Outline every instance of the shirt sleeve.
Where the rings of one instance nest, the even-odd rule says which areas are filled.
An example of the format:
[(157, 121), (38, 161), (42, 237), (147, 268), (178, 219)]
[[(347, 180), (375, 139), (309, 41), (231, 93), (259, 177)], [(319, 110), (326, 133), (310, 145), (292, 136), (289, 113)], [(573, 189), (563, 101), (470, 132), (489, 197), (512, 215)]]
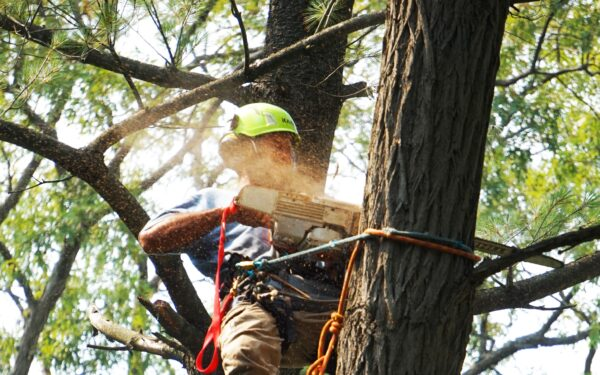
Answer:
[(202, 189), (202, 190), (188, 198), (183, 202), (174, 207), (168, 209), (161, 212), (150, 220), (146, 224), (142, 230), (146, 230), (150, 229), (159, 223), (177, 214), (207, 210), (220, 207), (227, 207), (235, 195), (231, 192), (226, 192), (213, 188)]

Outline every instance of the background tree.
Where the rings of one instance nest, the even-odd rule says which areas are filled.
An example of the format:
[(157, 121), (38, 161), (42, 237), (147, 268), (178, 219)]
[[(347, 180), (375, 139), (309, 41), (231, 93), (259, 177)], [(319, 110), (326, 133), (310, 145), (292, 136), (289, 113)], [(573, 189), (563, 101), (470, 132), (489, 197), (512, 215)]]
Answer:
[[(17, 1), (4, 3), (0, 12), (2, 84), (0, 131), (5, 192), (0, 209), (3, 294), (19, 308), (23, 324), (0, 333), (0, 364), (18, 374), (27, 372), (33, 357), (48, 372), (95, 372), (127, 366), (130, 372), (175, 372), (168, 362), (143, 352), (157, 353), (189, 364), (208, 319), (177, 256), (147, 260), (133, 237), (152, 212), (173, 202), (183, 185), (197, 188), (228, 183), (214, 157), (215, 142), (225, 129), (227, 102), (272, 101), (288, 108), (300, 126), (302, 139), (301, 169), (324, 181), (336, 124), (337, 134), (330, 171), (334, 184), (347, 174), (366, 169), (363, 150), (367, 146), (372, 102), (355, 97), (367, 95), (378, 62), (383, 15), (374, 12), (385, 4), (362, 1), (248, 1), (237, 3), (249, 47), (243, 48), (240, 23), (231, 13), (231, 2), (73, 1)], [(593, 230), (555, 238), (558, 234), (597, 224), (598, 129), (597, 96), (597, 6), (584, 0), (518, 6), (508, 20), (489, 134), (479, 220), (480, 235), (512, 245), (540, 252), (599, 238)], [(502, 335), (510, 333), (494, 313), (477, 317), (467, 363), (486, 369), (517, 350), (547, 340), (550, 327), (560, 326), (560, 319), (577, 319), (582, 330), (565, 334), (573, 341), (588, 337), (594, 346), (595, 305), (581, 301), (581, 291), (571, 290), (558, 297), (562, 313), (545, 321), (526, 339), (503, 342)], [(504, 288), (507, 304), (492, 306), (490, 301), (500, 301), (493, 289), (475, 300), (475, 313), (523, 305), (522, 295), (517, 294), (520, 280), (533, 270), (512, 260), (483, 265), (474, 274), (490, 288), (495, 282), (516, 287)], [(105, 344), (82, 322), (88, 317), (105, 332), (117, 332), (124, 345)], [(569, 262), (595, 250), (590, 242), (558, 256)], [(156, 293), (168, 292), (177, 312), (161, 301), (147, 301)], [(581, 280), (592, 278), (594, 271), (564, 269)], [(538, 288), (537, 298), (572, 284)], [(95, 343), (107, 350), (86, 350), (87, 343)], [(139, 337), (140, 332), (163, 330), (161, 334)], [(161, 326), (148, 316), (142, 305), (156, 317)], [(87, 310), (95, 302), (100, 308)]]

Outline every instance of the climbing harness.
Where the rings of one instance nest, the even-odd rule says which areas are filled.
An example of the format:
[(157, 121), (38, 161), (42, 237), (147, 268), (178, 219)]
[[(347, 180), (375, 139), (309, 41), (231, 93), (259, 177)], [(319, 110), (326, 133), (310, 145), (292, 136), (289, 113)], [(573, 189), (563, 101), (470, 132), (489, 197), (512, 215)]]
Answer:
[[(228, 216), (233, 215), (237, 210), (234, 200), (230, 205), (223, 210), (220, 226), (220, 235), (218, 251), (217, 268), (215, 278), (215, 289), (213, 310), (212, 321), (205, 336), (202, 348), (198, 354), (196, 360), (196, 368), (202, 373), (208, 374), (213, 372), (217, 369), (218, 363), (218, 342), (221, 330), (221, 323), (223, 318), (230, 306), (234, 296), (235, 288), (232, 288), (230, 292), (225, 298), (221, 304), (220, 299), (220, 286), (221, 288), (220, 272), (224, 257), (225, 237), (227, 220)], [(202, 363), (204, 352), (212, 342), (213, 347), (213, 351), (211, 360), (207, 367), (203, 368)]]
[[(335, 249), (342, 245), (353, 242), (357, 242), (351, 254), (345, 274), (337, 310), (331, 314), (331, 318), (326, 322), (321, 332), (319, 340), (317, 359), (307, 370), (306, 375), (323, 375), (334, 350), (340, 331), (343, 326), (345, 302), (348, 294), (348, 286), (354, 262), (364, 240), (378, 237), (414, 245), (465, 258), (477, 263), (481, 258), (473, 253), (471, 248), (461, 242), (421, 232), (401, 231), (391, 228), (386, 228), (382, 230), (369, 228), (361, 234), (327, 243), (316, 247), (270, 260), (246, 261), (237, 263), (236, 267), (251, 273), (257, 270), (273, 270), (290, 265), (290, 263), (309, 256), (318, 254)], [(331, 334), (329, 343), (325, 344), (328, 333)]]

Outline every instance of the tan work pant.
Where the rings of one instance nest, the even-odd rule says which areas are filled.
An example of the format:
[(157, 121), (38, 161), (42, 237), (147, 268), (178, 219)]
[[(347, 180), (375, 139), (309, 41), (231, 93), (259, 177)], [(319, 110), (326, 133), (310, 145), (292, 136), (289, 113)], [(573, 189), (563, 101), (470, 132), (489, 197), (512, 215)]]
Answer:
[(276, 323), (275, 318), (258, 303), (241, 302), (228, 312), (223, 321), (220, 342), (222, 365), (226, 375), (237, 375), (241, 374), (256, 375), (271, 375), (278, 374), (280, 367), (287, 368), (300, 368), (315, 361), (320, 331), (323, 325), (329, 317), (329, 313), (294, 312), (294, 321), (297, 338), (290, 346), (283, 357), (281, 353), (282, 341)]

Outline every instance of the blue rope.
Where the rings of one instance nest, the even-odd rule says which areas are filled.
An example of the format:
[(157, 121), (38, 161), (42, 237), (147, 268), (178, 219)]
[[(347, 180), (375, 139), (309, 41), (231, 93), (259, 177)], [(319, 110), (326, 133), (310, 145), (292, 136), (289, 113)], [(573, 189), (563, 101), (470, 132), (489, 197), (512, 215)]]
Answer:
[[(264, 259), (253, 261), (245, 261), (237, 263), (236, 266), (239, 269), (251, 270), (249, 269), (266, 270), (276, 268), (283, 265), (291, 261), (295, 261), (299, 259), (331, 250), (338, 246), (357, 241), (364, 240), (376, 237), (370, 234), (361, 234), (337, 240), (333, 240), (327, 243), (311, 248), (291, 254), (285, 255), (275, 259)], [(400, 235), (433, 242), (453, 247), (466, 252), (473, 252), (470, 247), (459, 241), (445, 238), (421, 232), (401, 231), (393, 228), (384, 228), (383, 231), (392, 234)]]
[(437, 243), (445, 245), (461, 250), (468, 252), (472, 252), (472, 249), (468, 246), (460, 241), (450, 239), (441, 237), (427, 233), (404, 231), (397, 230), (393, 228), (384, 228), (383, 231), (393, 234), (401, 235), (414, 238)]

